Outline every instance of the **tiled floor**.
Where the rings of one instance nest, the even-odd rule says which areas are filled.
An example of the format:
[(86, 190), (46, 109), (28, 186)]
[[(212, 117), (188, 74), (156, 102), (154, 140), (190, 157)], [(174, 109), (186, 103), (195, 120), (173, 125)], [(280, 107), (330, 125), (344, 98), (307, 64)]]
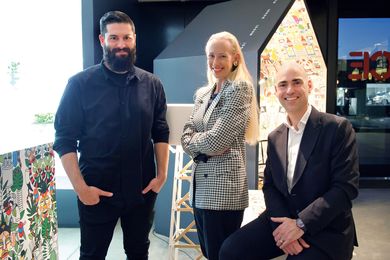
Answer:
[[(355, 249), (353, 260), (378, 260), (389, 259), (390, 251), (390, 223), (389, 219), (390, 213), (390, 189), (361, 189), (359, 197), (354, 202), (354, 206), (353, 210), (357, 227), (358, 238), (360, 246)], [(63, 260), (67, 259), (72, 260), (78, 259), (79, 253), (79, 238), (80, 236), (78, 228), (59, 228), (59, 259)], [(168, 259), (168, 238), (152, 232), (150, 235), (151, 244), (150, 251), (150, 260), (163, 260)], [(126, 259), (122, 247), (122, 236), (119, 227), (115, 232), (106, 260), (117, 260)], [(178, 259), (182, 260), (191, 259), (195, 259), (195, 251), (179, 251)]]
[[(59, 260), (77, 260), (79, 256), (79, 240), (80, 234), (78, 228), (59, 228)], [(150, 232), (150, 239), (151, 243), (149, 253), (150, 251), (150, 260), (161, 260), (168, 259), (168, 237), (163, 236), (153, 232)], [(107, 256), (106, 260), (116, 260), (127, 259), (122, 248), (122, 234), (118, 225), (116, 229)], [(189, 250), (184, 251), (179, 251), (178, 254), (179, 258), (184, 260), (189, 259), (195, 259), (196, 252)]]

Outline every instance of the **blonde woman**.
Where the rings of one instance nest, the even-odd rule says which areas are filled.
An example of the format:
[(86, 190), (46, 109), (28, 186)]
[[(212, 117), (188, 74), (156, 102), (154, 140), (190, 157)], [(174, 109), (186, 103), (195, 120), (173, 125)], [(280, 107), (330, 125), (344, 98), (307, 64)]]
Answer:
[(248, 205), (248, 191), (246, 171), (246, 160), (245, 143), (256, 144), (258, 133), (258, 114), (256, 98), (251, 77), (246, 66), (243, 54), (235, 36), (228, 32), (222, 32), (211, 35), (205, 47), (207, 59), (207, 67), (208, 85), (201, 88), (196, 92), (194, 108), (191, 117), (184, 127), (184, 131), (181, 139), (183, 148), (194, 160), (190, 198), (194, 211), (195, 220), (201, 247), (204, 256), (211, 260), (218, 259), (218, 253), (223, 240), (240, 227), (243, 217), (244, 210)]

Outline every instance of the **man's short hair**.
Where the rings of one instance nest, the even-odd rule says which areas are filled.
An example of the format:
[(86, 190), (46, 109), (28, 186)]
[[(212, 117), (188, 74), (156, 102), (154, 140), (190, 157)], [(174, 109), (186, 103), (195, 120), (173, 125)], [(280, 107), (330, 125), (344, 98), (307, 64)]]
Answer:
[(100, 20), (100, 34), (104, 36), (107, 31), (107, 26), (108, 24), (117, 23), (126, 23), (130, 24), (134, 33), (135, 33), (135, 26), (133, 22), (130, 17), (126, 14), (120, 11), (109, 11), (102, 16)]

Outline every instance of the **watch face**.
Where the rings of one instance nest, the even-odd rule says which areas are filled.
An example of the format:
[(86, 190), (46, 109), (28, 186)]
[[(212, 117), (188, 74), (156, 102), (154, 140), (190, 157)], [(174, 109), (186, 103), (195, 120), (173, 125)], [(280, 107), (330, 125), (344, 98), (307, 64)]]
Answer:
[(306, 228), (305, 227), (305, 226), (302, 220), (298, 218), (296, 221), (297, 226), (302, 229)]

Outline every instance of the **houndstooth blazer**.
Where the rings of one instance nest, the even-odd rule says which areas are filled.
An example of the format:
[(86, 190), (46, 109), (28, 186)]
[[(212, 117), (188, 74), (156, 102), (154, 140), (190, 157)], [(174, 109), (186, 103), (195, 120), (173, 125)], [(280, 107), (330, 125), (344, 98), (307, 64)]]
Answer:
[(226, 80), (223, 85), (220, 92), (214, 99), (206, 111), (207, 105), (214, 88), (213, 86), (202, 87), (196, 92), (193, 111), (189, 121), (185, 124), (183, 134), (181, 140), (184, 151), (193, 158), (201, 153), (211, 156), (206, 163), (204, 162), (194, 163), (192, 171), (192, 180), (190, 188), (190, 202), (193, 207), (212, 210), (244, 210), (248, 205), (248, 188), (246, 170), (245, 133), (249, 119), (253, 87), (247, 83), (242, 81), (238, 82)]

